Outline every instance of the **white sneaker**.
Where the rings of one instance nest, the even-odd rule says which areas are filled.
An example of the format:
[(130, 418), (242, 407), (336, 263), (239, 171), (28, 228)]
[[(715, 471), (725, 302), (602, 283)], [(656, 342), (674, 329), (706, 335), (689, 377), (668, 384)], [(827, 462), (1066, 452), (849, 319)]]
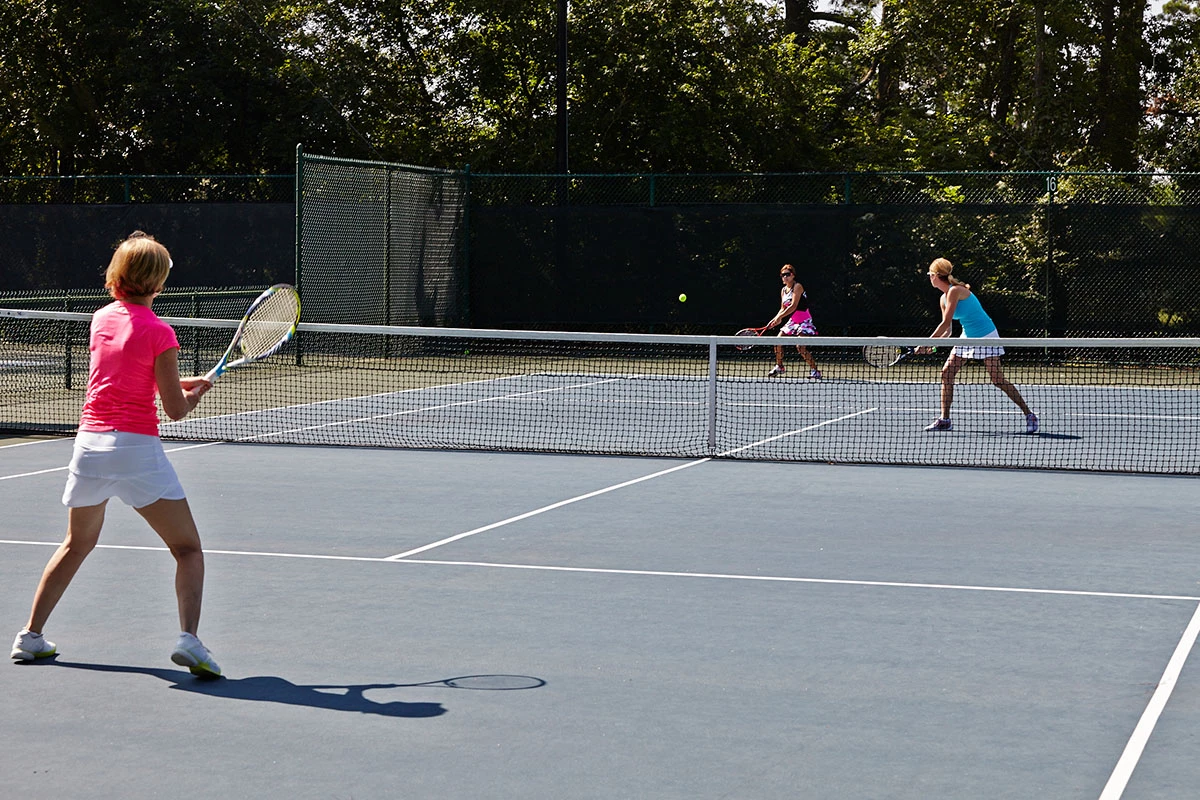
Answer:
[(57, 654), (56, 645), (52, 642), (45, 640), (42, 634), (36, 634), (27, 630), (23, 630), (15, 637), (11, 654), (12, 659), (20, 661), (30, 661), (35, 659), (51, 657)]
[(939, 418), (924, 428), (925, 431), (947, 431), (952, 430), (952, 421), (948, 419)]
[(1033, 413), (1026, 414), (1027, 432), (1029, 434), (1036, 433), (1039, 429), (1039, 421), (1037, 415)]
[(194, 635), (182, 632), (171, 655), (171, 659), (175, 664), (188, 667), (193, 675), (205, 678), (221, 678), (221, 670), (206, 647)]
[(811, 369), (809, 374), (809, 378), (814, 379), (821, 379), (822, 375), (819, 369)]
[(768, 377), (776, 377), (784, 375), (786, 370), (783, 366), (777, 365), (771, 369), (768, 373)]

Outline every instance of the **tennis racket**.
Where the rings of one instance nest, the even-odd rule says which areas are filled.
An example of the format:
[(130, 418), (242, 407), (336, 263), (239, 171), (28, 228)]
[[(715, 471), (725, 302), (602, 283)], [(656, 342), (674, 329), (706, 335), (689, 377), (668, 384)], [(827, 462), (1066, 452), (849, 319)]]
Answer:
[[(864, 359), (871, 365), (878, 368), (885, 368), (893, 366), (915, 354), (916, 348), (909, 347), (882, 345), (870, 345), (863, 348)], [(936, 347), (930, 351), (936, 353)]]
[(279, 284), (269, 288), (253, 302), (238, 326), (232, 341), (217, 365), (203, 377), (211, 383), (229, 369), (242, 366), (265, 358), (279, 351), (295, 335), (300, 315), (300, 298), (294, 287), (286, 284)]
[[(768, 326), (764, 326), (759, 328), (745, 328), (739, 331), (734, 335), (741, 337), (759, 337), (767, 330)], [(748, 350), (754, 345), (748, 341), (746, 344), (740, 344), (736, 345), (736, 349), (741, 350)]]

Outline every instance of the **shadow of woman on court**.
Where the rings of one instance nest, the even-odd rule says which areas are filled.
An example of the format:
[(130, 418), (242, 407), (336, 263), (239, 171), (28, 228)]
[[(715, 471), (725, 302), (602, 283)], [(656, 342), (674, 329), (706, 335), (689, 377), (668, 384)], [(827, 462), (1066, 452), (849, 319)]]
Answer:
[(275, 703), (391, 717), (419, 718), (440, 716), (447, 711), (440, 703), (394, 701), (381, 703), (367, 699), (364, 693), (371, 689), (399, 688), (402, 684), (371, 684), (336, 686), (315, 686), (295, 684), (283, 678), (274, 676), (258, 676), (205, 681), (196, 679), (188, 672), (183, 670), (74, 662), (66, 662), (56, 659), (54, 663), (61, 667), (102, 672), (145, 674), (170, 683), (170, 688), (200, 694), (232, 699)]

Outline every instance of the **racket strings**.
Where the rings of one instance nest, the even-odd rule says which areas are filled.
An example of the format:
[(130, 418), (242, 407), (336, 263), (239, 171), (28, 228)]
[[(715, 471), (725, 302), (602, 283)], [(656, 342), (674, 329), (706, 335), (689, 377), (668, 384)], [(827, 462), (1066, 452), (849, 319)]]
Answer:
[(873, 366), (880, 367), (891, 366), (903, 353), (902, 348), (896, 346), (875, 345), (864, 346), (864, 359)]
[(299, 303), (294, 291), (281, 290), (271, 294), (253, 309), (247, 317), (240, 341), (240, 348), (247, 358), (259, 358), (275, 350), (293, 335), (298, 318)]

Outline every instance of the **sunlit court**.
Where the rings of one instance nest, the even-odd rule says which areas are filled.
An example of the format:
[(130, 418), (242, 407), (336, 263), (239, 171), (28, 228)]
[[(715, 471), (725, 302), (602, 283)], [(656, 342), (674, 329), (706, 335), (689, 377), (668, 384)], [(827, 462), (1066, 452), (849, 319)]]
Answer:
[(944, 3), (922, 0), (556, 0), (505, 2), (221, 0), (5, 0), (0, 14), (0, 568), (0, 613), (12, 642), (1, 676), (0, 774), (11, 797), (519, 800), (1182, 800), (1198, 794), (1200, 580), (1200, 2)]

